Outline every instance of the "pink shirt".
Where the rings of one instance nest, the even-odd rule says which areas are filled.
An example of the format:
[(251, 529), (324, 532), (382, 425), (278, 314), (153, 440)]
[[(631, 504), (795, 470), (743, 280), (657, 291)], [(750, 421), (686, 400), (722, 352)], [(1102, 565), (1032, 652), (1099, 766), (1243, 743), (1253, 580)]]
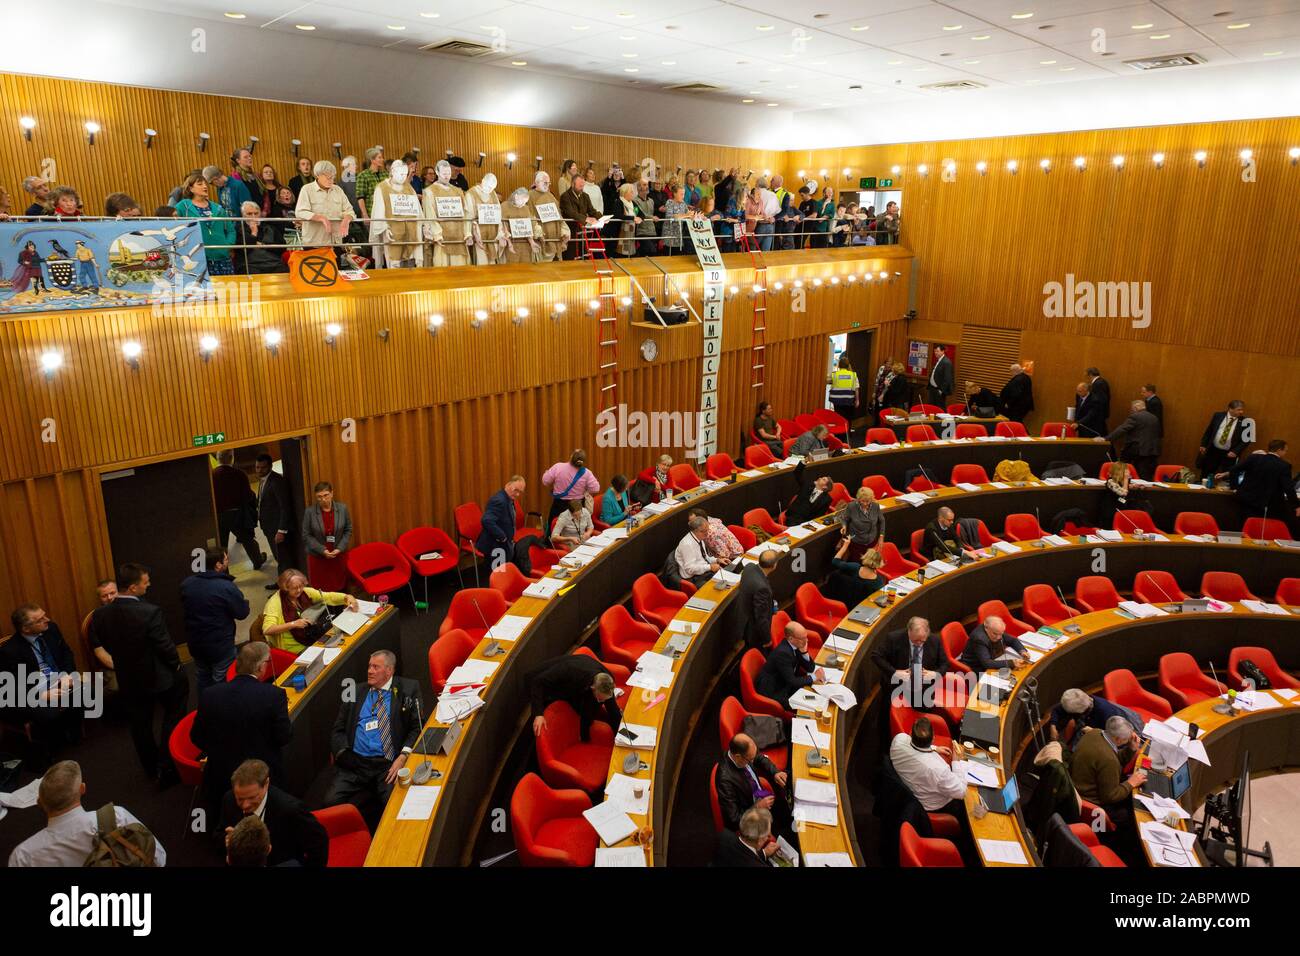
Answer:
[[(600, 486), (589, 467), (575, 484), (573, 479), (579, 470), (566, 461), (554, 463), (544, 474), (542, 478), (543, 484), (551, 486), (553, 495), (559, 495), (562, 500), (573, 500), (581, 498), (589, 494), (595, 496), (600, 490)], [(572, 483), (572, 487), (567, 494), (560, 494)]]

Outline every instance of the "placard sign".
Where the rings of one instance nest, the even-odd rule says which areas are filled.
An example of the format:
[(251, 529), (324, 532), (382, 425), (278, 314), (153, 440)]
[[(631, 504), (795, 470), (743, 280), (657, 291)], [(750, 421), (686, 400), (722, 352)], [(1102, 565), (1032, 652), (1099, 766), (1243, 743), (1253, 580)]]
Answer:
[(390, 197), (392, 205), (392, 212), (393, 216), (414, 217), (419, 216), (421, 210), (418, 196), (411, 194), (393, 193)]
[(477, 206), (478, 215), (477, 220), (480, 225), (499, 225), (501, 222), (501, 206), (498, 204), (490, 204), (484, 203)]
[(536, 209), (539, 220), (544, 223), (559, 221), (561, 218), (556, 204), (552, 202), (536, 204)]
[(463, 219), (465, 214), (461, 196), (435, 196), (435, 203), (436, 216), (440, 219)]
[(699, 218), (687, 220), (698, 259), (704, 274), (702, 373), (700, 407), (697, 419), (698, 434), (696, 448), (696, 459), (702, 462), (717, 451), (718, 405), (718, 372), (720, 366), (726, 271), (713, 231), (712, 220)]
[(531, 237), (533, 233), (533, 221), (529, 218), (517, 217), (513, 217), (508, 220), (510, 233), (510, 238), (522, 238), (526, 239)]

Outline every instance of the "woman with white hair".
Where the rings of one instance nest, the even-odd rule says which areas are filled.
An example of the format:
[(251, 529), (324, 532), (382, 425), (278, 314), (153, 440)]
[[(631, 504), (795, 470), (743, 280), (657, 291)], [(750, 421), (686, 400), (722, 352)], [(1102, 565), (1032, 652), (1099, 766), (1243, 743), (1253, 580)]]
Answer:
[(288, 268), (281, 256), (281, 242), (269, 223), (263, 222), (260, 208), (257, 203), (250, 200), (243, 203), (241, 209), (241, 218), (237, 224), (238, 247), (235, 251), (236, 273), (245, 275), (279, 273), (287, 272)]

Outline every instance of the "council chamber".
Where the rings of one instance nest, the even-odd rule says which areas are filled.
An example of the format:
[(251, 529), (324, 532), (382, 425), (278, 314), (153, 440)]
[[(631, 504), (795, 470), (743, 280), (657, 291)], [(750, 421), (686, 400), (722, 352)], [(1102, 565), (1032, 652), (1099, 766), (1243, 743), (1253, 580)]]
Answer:
[(0, 76), (0, 340), (5, 362), (0, 587), (12, 620), (0, 643), (0, 851), (16, 867), (586, 868), (1143, 869), (1158, 887), (1159, 871), (1300, 865), (1300, 473), (1300, 342), (1294, 232), (1300, 213), (1300, 119), (1293, 115), (1300, 4), (955, 2), (874, 4), (619, 0), (578, 9), (560, 2), (207, 4), (54, 0), (49, 13), (81, 25), (69, 43), (21, 50)]

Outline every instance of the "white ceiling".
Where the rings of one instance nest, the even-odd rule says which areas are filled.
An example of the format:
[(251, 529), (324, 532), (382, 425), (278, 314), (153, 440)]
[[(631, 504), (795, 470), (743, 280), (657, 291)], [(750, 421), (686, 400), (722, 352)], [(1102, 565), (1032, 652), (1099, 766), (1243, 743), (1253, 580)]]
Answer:
[[(242, 28), (408, 51), (428, 43), (457, 38), (495, 45), (494, 51), (476, 59), (525, 76), (534, 72), (609, 82), (625, 88), (660, 91), (681, 83), (706, 83), (718, 88), (712, 97), (761, 114), (773, 103), (783, 112), (925, 102), (937, 97), (970, 96), (924, 90), (924, 85), (966, 79), (998, 91), (1070, 84), (1083, 105), (1099, 84), (1135, 74), (1124, 60), (1161, 54), (1197, 53), (1207, 65), (1160, 72), (1198, 74), (1214, 66), (1258, 62), (1295, 76), (1300, 49), (1300, 0), (947, 0), (604, 0), (584, 4), (569, 0), (328, 0), (107, 0), (116, 4), (217, 21)], [(227, 12), (246, 14), (243, 20), (229, 19)]]

